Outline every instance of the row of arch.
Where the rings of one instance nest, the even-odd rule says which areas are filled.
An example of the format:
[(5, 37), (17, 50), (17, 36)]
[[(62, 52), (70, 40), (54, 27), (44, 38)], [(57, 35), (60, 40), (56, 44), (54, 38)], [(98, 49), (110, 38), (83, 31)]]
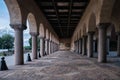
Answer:
[[(114, 36), (118, 35), (118, 44), (117, 46), (118, 50), (118, 54), (120, 54), (119, 49), (119, 34), (115, 34), (118, 33), (120, 33), (120, 23), (119, 25), (120, 19), (119, 21), (120, 13), (119, 15), (120, 11), (119, 9), (120, 5), (119, 6), (120, 2), (119, 0), (90, 0), (90, 3), (87, 8), (83, 16), (82, 17), (82, 18), (77, 26), (77, 27), (73, 35), (71, 43), (71, 49), (74, 50), (75, 50), (76, 46), (77, 45), (73, 43), (80, 39), (84, 37), (84, 36), (88, 36), (89, 32), (93, 32), (94, 34), (93, 33), (93, 38), (94, 40), (98, 39), (98, 41), (102, 40), (100, 39), (101, 35), (103, 32), (101, 34), (101, 32), (103, 29), (104, 28), (107, 26), (106, 30), (104, 29), (106, 32), (103, 36), (105, 35), (105, 37), (110, 36), (110, 38), (113, 34)], [(99, 48), (100, 46), (102, 44), (99, 44)], [(104, 48), (105, 43), (103, 46)]]
[[(59, 40), (58, 39), (57, 35), (55, 33), (52, 29), (51, 26), (45, 18), (34, 2), (33, 0), (29, 0), (29, 2), (25, 1), (15, 0), (5, 0), (5, 2), (7, 6), (9, 12), (10, 18), (10, 24), (20, 24), (27, 25), (27, 19), (29, 23), (30, 32), (32, 32), (39, 33), (41, 37), (46, 37), (47, 39), (51, 39), (55, 38), (55, 41)], [(32, 10), (30, 6), (31, 2), (32, 4), (33, 9)], [(27, 3), (28, 5), (25, 4)]]
[[(81, 20), (77, 26), (77, 27), (72, 39), (76, 38), (75, 39), (87, 34), (87, 32), (93, 31), (95, 32), (98, 26), (102, 23), (111, 23), (109, 24), (114, 25), (115, 31), (116, 32), (120, 32), (120, 28), (119, 25), (120, 19), (119, 21), (120, 14), (119, 14), (120, 12), (118, 6), (119, 8), (119, 5), (120, 1), (118, 0), (96, 0), (98, 1), (94, 0), (91, 0), (90, 3), (87, 8)], [(110, 29), (111, 28), (109, 28), (108, 33)]]
[[(33, 59), (37, 59), (38, 58), (37, 53), (37, 39), (39, 36), (40, 40), (40, 52), (41, 56), (45, 56), (44, 55), (52, 53), (58, 50), (59, 41), (58, 37), (54, 31), (51, 26), (48, 22), (46, 18), (45, 18), (43, 14), (37, 6), (35, 2), (33, 1), (35, 0), (28, 0), (30, 1), (24, 0), (25, 1), (17, 0), (4, 0), (7, 6), (9, 12), (10, 18), (10, 25), (15, 31), (15, 64), (17, 65), (24, 64), (23, 51), (23, 30), (24, 30), (28, 27), (29, 27), (29, 31), (32, 37), (32, 51)], [(29, 26), (27, 26), (27, 21), (29, 22)]]

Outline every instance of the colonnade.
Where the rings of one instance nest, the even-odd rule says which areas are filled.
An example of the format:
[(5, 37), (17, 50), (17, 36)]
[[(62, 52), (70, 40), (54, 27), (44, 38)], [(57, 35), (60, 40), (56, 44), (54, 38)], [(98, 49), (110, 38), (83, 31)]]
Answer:
[[(98, 45), (98, 52), (97, 50), (98, 54), (98, 62), (107, 62), (107, 55), (109, 51), (109, 46), (110, 40), (109, 42), (110, 38), (109, 39), (108, 41), (107, 32), (107, 28), (111, 25), (109, 24), (103, 24), (105, 23), (101, 24), (97, 27), (98, 29), (98, 41), (97, 39), (98, 43), (97, 41)], [(90, 58), (94, 56), (93, 54), (95, 49), (94, 41), (93, 37), (95, 33), (94, 31), (90, 31), (85, 35), (84, 35), (78, 39), (74, 42), (75, 46), (75, 52), (80, 53), (78, 54), (86, 55)], [(120, 56), (120, 32), (117, 32), (117, 42), (118, 40), (117, 45), (117, 55)]]
[[(38, 58), (37, 43), (38, 45), (37, 40), (37, 38), (40, 38), (40, 52), (41, 56), (43, 56), (51, 54), (59, 50), (59, 44), (56, 42), (52, 40), (48, 39), (47, 39), (44, 37), (38, 37), (39, 34), (34, 32), (30, 32), (30, 34), (32, 37), (32, 59), (37, 59)], [(23, 53), (24, 55), (23, 42), (23, 32), (27, 27), (25, 25), (19, 24), (10, 24), (10, 26), (14, 29), (15, 33), (15, 42), (14, 49), (15, 47), (14, 51), (15, 49), (14, 55), (15, 53), (15, 65), (20, 65), (24, 64), (24, 57)]]

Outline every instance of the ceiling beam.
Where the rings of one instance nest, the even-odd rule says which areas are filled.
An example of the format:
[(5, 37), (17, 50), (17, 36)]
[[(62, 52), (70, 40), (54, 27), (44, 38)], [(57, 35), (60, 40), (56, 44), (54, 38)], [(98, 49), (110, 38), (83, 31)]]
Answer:
[(72, 10), (73, 0), (70, 0), (69, 5), (69, 15), (68, 20), (67, 31), (67, 35), (69, 35), (69, 29), (71, 16)]
[[(58, 21), (59, 26), (61, 26), (59, 16), (57, 6), (54, 0), (52, 0), (53, 5), (55, 10)], [(63, 33), (61, 28), (60, 27), (60, 32), (63, 37)]]

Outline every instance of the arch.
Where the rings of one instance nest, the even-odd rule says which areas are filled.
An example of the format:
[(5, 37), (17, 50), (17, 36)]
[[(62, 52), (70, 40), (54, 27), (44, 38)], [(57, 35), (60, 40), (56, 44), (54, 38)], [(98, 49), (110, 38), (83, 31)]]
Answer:
[(22, 24), (22, 17), (20, 8), (18, 3), (17, 0), (4, 0), (7, 6), (9, 12), (10, 18), (10, 24)]
[(113, 8), (115, 0), (101, 0), (101, 8), (99, 14), (99, 23), (110, 23), (111, 21), (112, 8)]
[(45, 31), (44, 26), (41, 22), (40, 24), (39, 31), (40, 37), (45, 37), (45, 32), (44, 29)]
[(120, 9), (119, 11), (120, 4), (120, 0), (115, 0), (114, 6), (113, 6), (111, 19), (113, 24), (115, 25), (114, 28), (115, 26), (115, 31), (118, 32), (120, 31)]
[(96, 17), (94, 13), (90, 13), (92, 14), (90, 15), (87, 27), (87, 32), (94, 31), (95, 31), (96, 25)]
[(30, 33), (31, 32), (36, 32), (37, 34), (38, 30), (37, 32), (37, 27), (36, 20), (33, 14), (31, 13), (29, 13), (27, 17), (29, 24)]

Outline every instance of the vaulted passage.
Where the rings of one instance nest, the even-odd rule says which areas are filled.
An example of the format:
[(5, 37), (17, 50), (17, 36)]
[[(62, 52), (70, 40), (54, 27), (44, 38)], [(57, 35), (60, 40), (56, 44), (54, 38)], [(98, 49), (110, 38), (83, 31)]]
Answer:
[[(0, 79), (15, 80), (27, 80), (25, 79), (34, 80), (119, 80), (120, 78), (120, 22), (120, 9), (119, 11), (120, 4), (120, 0), (4, 0), (8, 8), (10, 15), (10, 25), (14, 30), (15, 35), (14, 46), (15, 64), (14, 68), (5, 72), (0, 72)], [(24, 60), (23, 31), (29, 27), (30, 30), (29, 32), (32, 38), (32, 47), (31, 51), (32, 57), (32, 61), (26, 65), (24, 65)], [(27, 24), (27, 19), (29, 23), (28, 27)], [(37, 41), (39, 38), (39, 42)], [(24, 66), (17, 66), (22, 65)]]
[(120, 79), (119, 72), (120, 74), (120, 70), (119, 67), (115, 66), (115, 64), (113, 64), (113, 60), (115, 60), (111, 58), (111, 63), (103, 64), (99, 64), (97, 63), (95, 57), (94, 59), (90, 59), (86, 57), (80, 56), (82, 55), (74, 54), (73, 52), (67, 51), (59, 51), (55, 53), (42, 58), (26, 64), (22, 66), (15, 66), (14, 68), (12, 67), (9, 71), (1, 72), (0, 73), (0, 80), (33, 80), (118, 80)]

